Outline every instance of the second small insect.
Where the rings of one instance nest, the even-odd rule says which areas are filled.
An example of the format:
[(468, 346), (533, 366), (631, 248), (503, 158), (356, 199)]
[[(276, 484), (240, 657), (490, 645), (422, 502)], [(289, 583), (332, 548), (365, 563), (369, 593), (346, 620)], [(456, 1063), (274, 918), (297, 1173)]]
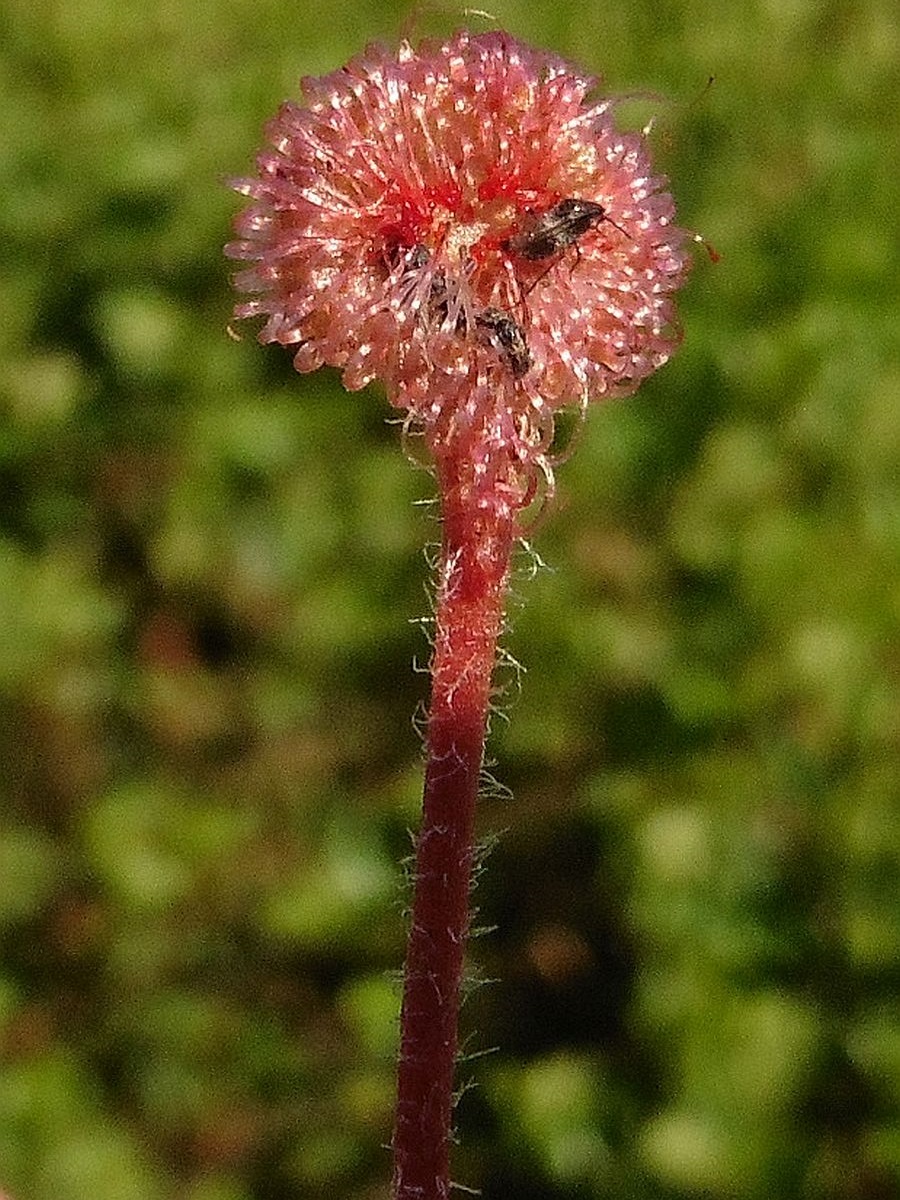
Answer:
[(533, 364), (525, 334), (520, 325), (503, 310), (490, 306), (475, 314), (475, 324), (480, 330), (484, 331), (490, 341), (496, 343), (512, 375), (518, 379), (525, 375)]
[(523, 258), (534, 261), (544, 259), (570, 246), (577, 246), (579, 239), (600, 222), (607, 221), (624, 234), (624, 230), (608, 217), (606, 210), (600, 203), (568, 197), (542, 213), (527, 215), (519, 231), (506, 240), (505, 247)]

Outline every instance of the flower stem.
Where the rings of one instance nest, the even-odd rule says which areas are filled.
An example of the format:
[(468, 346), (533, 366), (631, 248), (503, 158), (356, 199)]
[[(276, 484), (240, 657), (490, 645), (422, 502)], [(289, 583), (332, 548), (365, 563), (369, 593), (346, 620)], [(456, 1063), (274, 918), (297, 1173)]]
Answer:
[(397, 1110), (394, 1137), (394, 1200), (445, 1200), (449, 1191), (449, 1165), (461, 976), (469, 918), (469, 895), (473, 863), (474, 817), (482, 761), (497, 640), (501, 630), (510, 559), (517, 534), (515, 507), (504, 502), (502, 490), (479, 474), (470, 454), (446, 453), (438, 464), (443, 528), (438, 582), (431, 699), (427, 731), (423, 818), (415, 849), (415, 882), (402, 1008)]

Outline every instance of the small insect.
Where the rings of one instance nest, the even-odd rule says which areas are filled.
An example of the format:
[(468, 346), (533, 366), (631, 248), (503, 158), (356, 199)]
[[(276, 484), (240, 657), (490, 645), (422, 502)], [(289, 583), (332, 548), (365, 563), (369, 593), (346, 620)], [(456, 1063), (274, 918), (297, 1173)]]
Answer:
[[(465, 311), (459, 300), (459, 283), (454, 273), (435, 263), (432, 251), (421, 242), (408, 247), (392, 247), (392, 269), (401, 267), (400, 286), (404, 289), (406, 301), (415, 299), (415, 308), (427, 323), (442, 326), (450, 324), (457, 334), (465, 334), (467, 326)], [(421, 274), (427, 267), (429, 281), (426, 287)]]
[(428, 264), (431, 258), (431, 252), (424, 244), (417, 243), (407, 251), (405, 258), (406, 260), (406, 268), (409, 270), (421, 269)]
[(582, 199), (568, 198), (561, 201), (541, 214), (528, 214), (519, 232), (507, 239), (503, 246), (526, 259), (533, 261), (545, 259), (570, 246), (577, 248), (578, 240), (592, 228), (605, 220), (625, 234), (624, 230), (607, 216), (606, 208), (598, 203)]
[(517, 379), (522, 378), (532, 366), (532, 360), (525, 334), (520, 325), (503, 310), (489, 306), (477, 312), (474, 318), (475, 326), (485, 332), (488, 340), (498, 347), (513, 377)]
[(401, 268), (404, 275), (427, 265), (431, 257), (431, 253), (425, 245), (418, 243), (411, 246), (407, 246), (399, 242), (392, 241), (387, 243), (383, 250), (384, 262), (391, 271)]

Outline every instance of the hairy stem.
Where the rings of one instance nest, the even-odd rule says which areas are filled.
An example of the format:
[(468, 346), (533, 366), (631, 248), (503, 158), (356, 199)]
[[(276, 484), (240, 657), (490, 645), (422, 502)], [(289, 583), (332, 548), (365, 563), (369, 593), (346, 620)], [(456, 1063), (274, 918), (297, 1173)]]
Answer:
[(501, 627), (511, 553), (516, 539), (515, 511), (481, 480), (469, 456), (447, 456), (439, 465), (443, 527), (437, 596), (435, 645), (432, 666), (432, 690), (427, 732), (423, 817), (415, 851), (415, 883), (402, 1009), (397, 1111), (394, 1135), (394, 1200), (445, 1200), (449, 1191), (449, 1162), (461, 976), (469, 918), (469, 895), (473, 862), (474, 816), (482, 762), (496, 646)]

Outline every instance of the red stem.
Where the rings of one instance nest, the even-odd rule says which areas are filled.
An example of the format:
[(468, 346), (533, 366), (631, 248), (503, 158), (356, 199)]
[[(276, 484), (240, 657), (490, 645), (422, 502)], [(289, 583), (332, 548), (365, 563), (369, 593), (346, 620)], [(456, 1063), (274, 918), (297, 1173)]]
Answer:
[(439, 465), (443, 528), (438, 584), (431, 701), (426, 742), (426, 766), (422, 824), (416, 843), (415, 883), (402, 1009), (397, 1111), (394, 1135), (394, 1200), (446, 1200), (450, 1187), (449, 1164), (461, 975), (469, 920), (469, 895), (473, 862), (474, 815), (482, 762), (492, 675), (516, 528), (515, 511), (479, 475), (468, 456), (446, 456)]

